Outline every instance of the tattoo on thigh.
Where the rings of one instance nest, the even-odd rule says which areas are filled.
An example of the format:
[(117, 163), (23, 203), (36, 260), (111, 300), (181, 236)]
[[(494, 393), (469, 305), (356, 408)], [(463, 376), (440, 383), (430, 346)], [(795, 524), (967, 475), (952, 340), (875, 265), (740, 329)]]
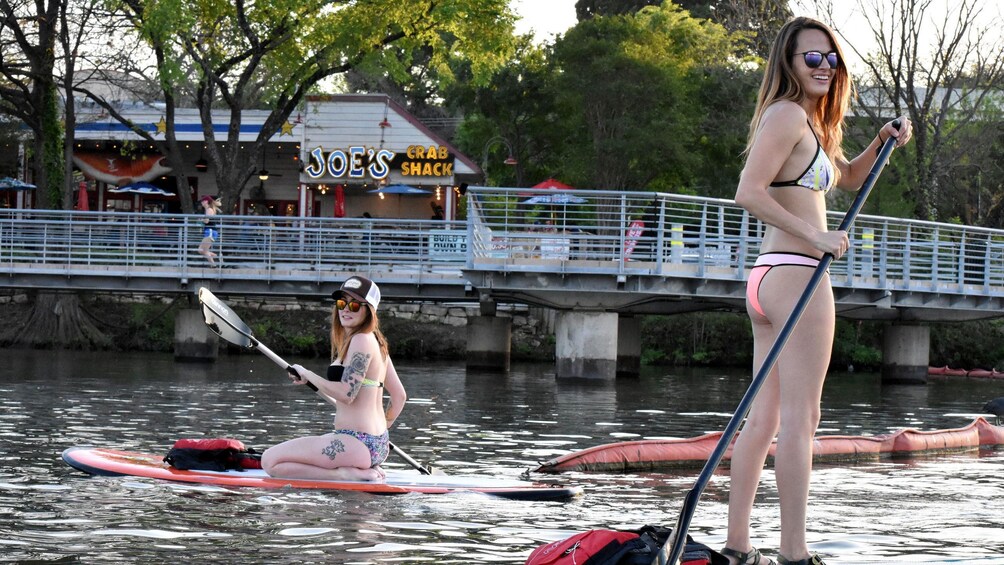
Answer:
[(338, 439), (333, 439), (331, 443), (322, 450), (322, 454), (328, 457), (329, 459), (334, 460), (337, 455), (345, 452), (345, 447), (342, 441)]

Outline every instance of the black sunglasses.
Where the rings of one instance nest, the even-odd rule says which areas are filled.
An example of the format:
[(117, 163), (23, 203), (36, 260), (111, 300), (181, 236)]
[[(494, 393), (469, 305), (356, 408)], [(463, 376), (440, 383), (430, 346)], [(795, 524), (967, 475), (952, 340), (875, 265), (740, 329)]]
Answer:
[(359, 312), (362, 306), (362, 303), (355, 300), (347, 301), (344, 299), (337, 299), (335, 303), (337, 310), (341, 311), (347, 308), (350, 312), (355, 313)]
[(839, 58), (837, 52), (831, 52), (824, 54), (822, 52), (813, 50), (800, 53), (794, 53), (794, 55), (802, 55), (806, 66), (812, 69), (820, 67), (824, 59), (824, 57), (831, 69), (837, 68), (839, 64)]

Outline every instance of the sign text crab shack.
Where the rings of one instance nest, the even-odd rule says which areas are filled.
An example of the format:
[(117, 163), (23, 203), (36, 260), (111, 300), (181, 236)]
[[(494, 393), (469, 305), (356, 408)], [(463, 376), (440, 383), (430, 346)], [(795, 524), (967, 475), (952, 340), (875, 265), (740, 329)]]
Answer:
[(315, 147), (310, 153), (308, 162), (304, 169), (305, 174), (313, 179), (324, 177), (355, 179), (364, 179), (368, 178), (379, 180), (387, 177), (391, 171), (398, 170), (402, 176), (443, 177), (452, 177), (454, 173), (454, 157), (445, 146), (433, 146), (411, 145), (402, 154), (384, 149), (379, 150), (362, 146), (355, 146), (327, 151), (322, 147)]

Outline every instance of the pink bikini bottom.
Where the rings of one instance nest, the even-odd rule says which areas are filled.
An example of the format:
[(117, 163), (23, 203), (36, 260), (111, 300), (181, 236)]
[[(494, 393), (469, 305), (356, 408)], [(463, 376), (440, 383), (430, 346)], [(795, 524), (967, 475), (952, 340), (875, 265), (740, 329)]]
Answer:
[(770, 252), (759, 255), (751, 271), (747, 285), (746, 296), (748, 301), (755, 311), (762, 315), (765, 315), (760, 305), (758, 293), (763, 279), (772, 268), (778, 266), (802, 266), (814, 268), (819, 265), (819, 259), (809, 256), (796, 253), (784, 252)]

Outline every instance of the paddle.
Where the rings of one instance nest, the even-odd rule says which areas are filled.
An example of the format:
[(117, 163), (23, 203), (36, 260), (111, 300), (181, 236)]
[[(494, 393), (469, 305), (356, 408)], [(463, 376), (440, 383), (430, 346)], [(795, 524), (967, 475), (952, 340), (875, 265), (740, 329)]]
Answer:
[[(776, 362), (780, 353), (834, 257), (827, 252), (823, 257), (766, 356), (762, 365), (751, 383), (691, 490), (687, 494), (676, 525), (671, 535), (652, 561), (652, 565), (665, 565), (678, 562), (684, 548), (690, 523), (697, 504), (702, 493), (751, 407), (752, 403)], [(897, 139), (891, 136), (884, 143), (868, 176), (842, 221), (838, 229), (844, 231), (848, 230), (863, 206), (881, 171), (890, 157)], [(901, 121), (895, 120), (893, 124), (898, 130)]]
[[(205, 287), (200, 287), (198, 294), (199, 300), (203, 307), (203, 311), (206, 323), (215, 333), (225, 340), (233, 344), (246, 349), (257, 349), (296, 378), (301, 378), (293, 367), (263, 344), (254, 338), (251, 330), (228, 306)], [(391, 442), (388, 447), (422, 474), (431, 475), (433, 471), (423, 466), (404, 452)], [(334, 404), (335, 400), (319, 391), (316, 386), (308, 382), (308, 386), (329, 403)]]

